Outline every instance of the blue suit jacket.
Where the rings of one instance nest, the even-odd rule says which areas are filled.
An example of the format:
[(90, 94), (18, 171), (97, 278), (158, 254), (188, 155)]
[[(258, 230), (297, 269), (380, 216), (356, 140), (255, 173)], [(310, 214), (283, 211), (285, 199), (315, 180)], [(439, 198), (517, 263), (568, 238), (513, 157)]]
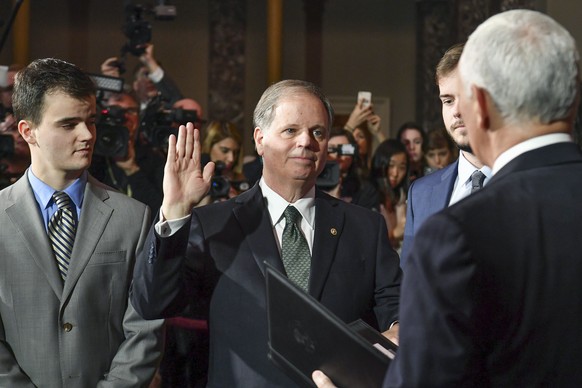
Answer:
[(457, 177), (458, 168), (458, 160), (442, 169), (414, 181), (410, 187), (407, 199), (407, 207), (405, 231), (401, 254), (401, 268), (403, 268), (408, 255), (413, 245), (414, 237), (420, 227), (429, 216), (447, 207), (453, 190), (454, 183)]

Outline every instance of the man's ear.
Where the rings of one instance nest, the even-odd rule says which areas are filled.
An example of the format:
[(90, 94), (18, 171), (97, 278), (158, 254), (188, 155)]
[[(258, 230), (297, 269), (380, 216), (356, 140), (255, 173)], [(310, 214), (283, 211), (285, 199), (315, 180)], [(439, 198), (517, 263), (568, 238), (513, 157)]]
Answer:
[(490, 122), (491, 106), (492, 100), (489, 98), (488, 93), (485, 89), (472, 85), (472, 91), (475, 97), (476, 110), (477, 116), (477, 121), (476, 121), (478, 128), (486, 130), (490, 128)]
[(29, 121), (25, 120), (20, 120), (17, 125), (17, 127), (18, 131), (23, 138), (27, 143), (31, 145), (36, 144), (36, 134), (32, 125)]
[(254, 130), (253, 136), (256, 149), (258, 155), (262, 157), (264, 150), (263, 141), (264, 135), (262, 130), (258, 127), (257, 126)]

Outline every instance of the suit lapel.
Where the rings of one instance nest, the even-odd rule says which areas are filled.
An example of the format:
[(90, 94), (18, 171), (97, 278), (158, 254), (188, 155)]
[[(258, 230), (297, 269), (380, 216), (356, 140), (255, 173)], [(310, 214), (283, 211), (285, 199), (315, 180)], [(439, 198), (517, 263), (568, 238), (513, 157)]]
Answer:
[(85, 190), (82, 208), (73, 249), (71, 261), (64, 286), (63, 297), (64, 301), (75, 285), (90, 259), (94, 253), (96, 247), (105, 229), (112, 214), (113, 209), (104, 202), (109, 196), (106, 190), (94, 184), (95, 181), (90, 177)]
[(265, 275), (265, 267), (264, 263), (267, 262), (280, 272), (285, 273), (285, 271), (276, 243), (268, 209), (265, 205), (262, 193), (257, 183), (253, 188), (237, 197), (236, 201), (238, 205), (232, 210), (246, 238), (253, 256), (261, 272)]
[(58, 271), (51, 245), (50, 245), (42, 216), (38, 208), (38, 205), (25, 173), (25, 175), (14, 184), (13, 189), (16, 200), (13, 205), (6, 209), (7, 215), (20, 233), (20, 237), (24, 240), (25, 245), (36, 263), (40, 268), (58, 298), (60, 298), (63, 290), (62, 280)]
[(344, 221), (344, 213), (337, 205), (337, 200), (330, 199), (318, 191), (316, 191), (315, 214), (315, 231), (311, 267), (311, 272), (309, 288), (309, 293), (319, 300), (321, 294), (334, 259), (338, 242), (341, 235)]
[(446, 168), (447, 170), (442, 173), (440, 182), (433, 186), (429, 199), (427, 202), (430, 209), (430, 214), (433, 214), (447, 207), (453, 190), (454, 182), (457, 176), (458, 166), (458, 160)]

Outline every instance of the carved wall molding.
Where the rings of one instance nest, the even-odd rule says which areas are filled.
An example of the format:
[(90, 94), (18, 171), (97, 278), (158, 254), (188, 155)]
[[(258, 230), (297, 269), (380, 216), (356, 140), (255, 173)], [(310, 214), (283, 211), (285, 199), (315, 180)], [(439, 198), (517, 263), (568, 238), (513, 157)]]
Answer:
[(417, 50), (416, 121), (423, 125), (426, 130), (443, 127), (440, 103), (438, 97), (438, 88), (435, 82), (434, 74), (436, 65), (446, 50), (455, 43), (464, 42), (477, 26), (489, 17), (497, 13), (511, 9), (538, 9), (539, 0), (417, 0)]
[(208, 111), (207, 116), (209, 120), (227, 120), (233, 122), (242, 132), (244, 120), (245, 62), (246, 0), (209, 0), (209, 24), (210, 28), (209, 59)]

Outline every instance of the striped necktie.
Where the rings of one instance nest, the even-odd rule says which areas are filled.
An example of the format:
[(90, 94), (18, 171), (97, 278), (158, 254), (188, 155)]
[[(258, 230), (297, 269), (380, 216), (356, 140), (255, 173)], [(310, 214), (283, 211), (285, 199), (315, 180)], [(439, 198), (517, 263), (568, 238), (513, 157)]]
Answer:
[(53, 201), (57, 204), (58, 209), (51, 218), (48, 225), (48, 237), (51, 242), (53, 250), (60, 274), (63, 280), (65, 280), (71, 257), (76, 231), (76, 223), (75, 210), (69, 196), (64, 191), (53, 193)]
[(282, 260), (287, 274), (289, 278), (307, 292), (310, 273), (311, 256), (308, 244), (297, 223), (301, 219), (301, 215), (297, 209), (293, 206), (288, 206), (285, 210), (284, 214), (286, 222), (282, 237)]

